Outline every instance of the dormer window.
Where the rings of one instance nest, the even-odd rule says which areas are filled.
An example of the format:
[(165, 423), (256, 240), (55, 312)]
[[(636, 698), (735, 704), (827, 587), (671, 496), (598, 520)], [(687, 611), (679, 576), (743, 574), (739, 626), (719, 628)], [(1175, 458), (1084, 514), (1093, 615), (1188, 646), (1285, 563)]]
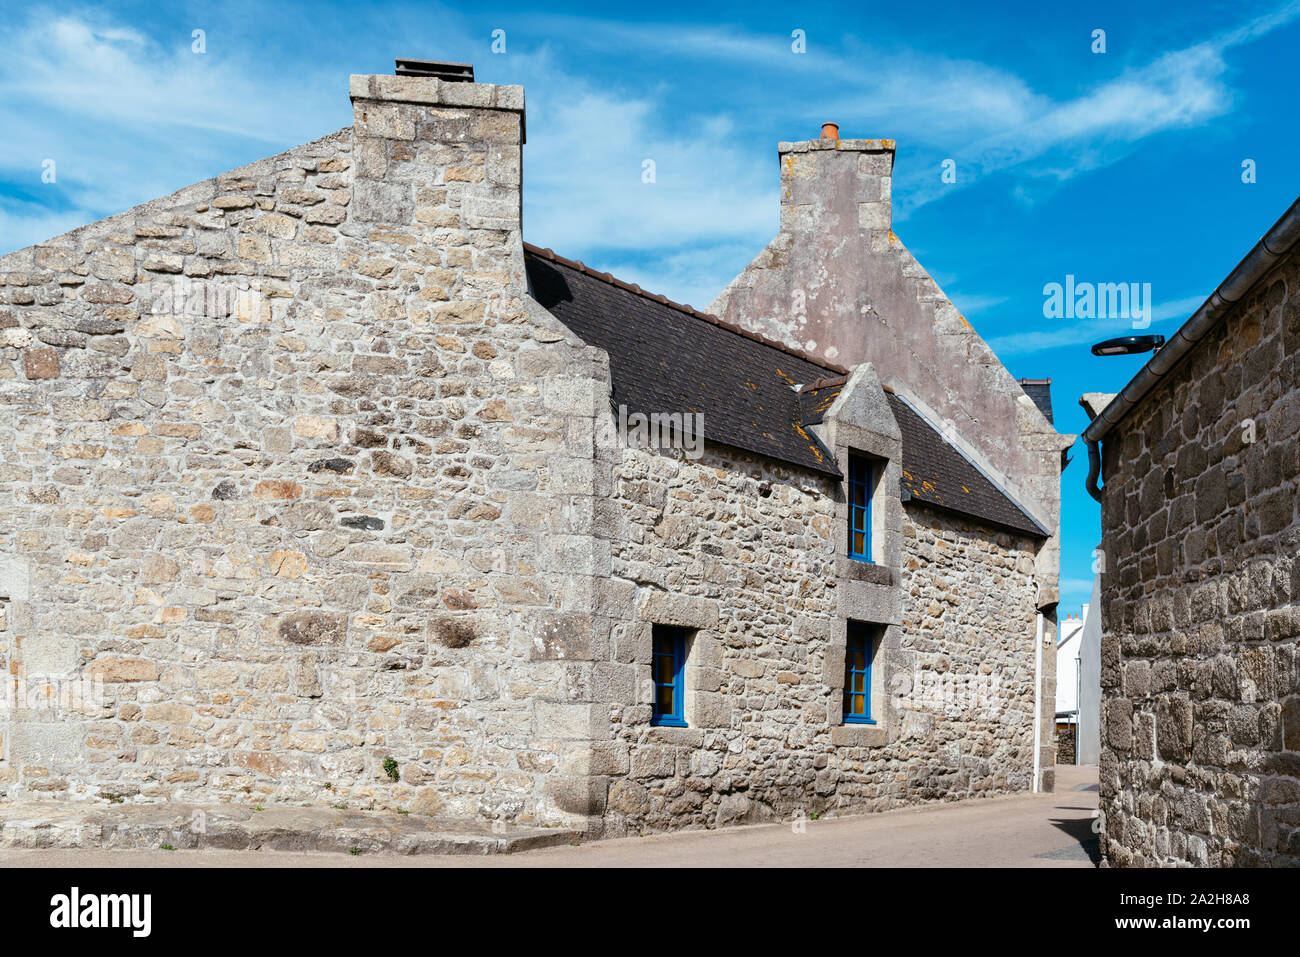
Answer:
[(872, 562), (871, 521), (871, 500), (875, 477), (873, 463), (863, 456), (851, 454), (849, 458), (848, 503), (848, 557), (857, 561)]

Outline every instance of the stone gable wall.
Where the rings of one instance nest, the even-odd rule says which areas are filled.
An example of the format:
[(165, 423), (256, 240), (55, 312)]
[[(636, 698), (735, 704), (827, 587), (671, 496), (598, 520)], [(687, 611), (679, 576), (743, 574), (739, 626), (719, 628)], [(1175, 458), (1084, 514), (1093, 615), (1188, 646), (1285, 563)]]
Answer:
[(592, 407), (609, 390), (606, 364), (525, 297), (519, 227), (521, 89), (474, 86), (469, 105), (440, 100), (436, 82), (354, 77), (355, 126), (0, 260), (0, 558), (23, 568), (30, 590), (0, 598), (10, 688), (51, 674), (100, 682), (102, 694), (76, 708), (25, 707), (8, 716), (0, 793), (90, 799), (324, 802), (526, 822), (572, 820), (547, 789), (569, 746), (547, 719), (547, 703), (571, 697), (564, 615), (588, 602), (574, 558), (590, 534)]
[(1103, 551), (1107, 562), (1103, 582), (1101, 795), (1103, 851), (1111, 866), (1193, 865), (1204, 866), (1300, 864), (1300, 644), (1300, 525), (1296, 510), (1300, 492), (1300, 262), (1293, 253), (1258, 283), (1231, 313), (1104, 439)]
[[(887, 139), (819, 139), (778, 144), (781, 216), (779, 233), (715, 299), (708, 310), (751, 331), (790, 342), (848, 368), (874, 362), (882, 381), (919, 406), (944, 435), (1051, 532), (1049, 540), (1035, 551), (1036, 602), (1045, 617), (1054, 616), (1059, 594), (1061, 453), (1073, 444), (1074, 436), (1060, 435), (892, 229), (892, 172), (896, 143)], [(1053, 755), (1054, 716), (1049, 712), (1040, 723), (1040, 787), (1046, 788)], [(1054, 691), (1054, 674), (1044, 671), (1040, 698), (1049, 700)]]

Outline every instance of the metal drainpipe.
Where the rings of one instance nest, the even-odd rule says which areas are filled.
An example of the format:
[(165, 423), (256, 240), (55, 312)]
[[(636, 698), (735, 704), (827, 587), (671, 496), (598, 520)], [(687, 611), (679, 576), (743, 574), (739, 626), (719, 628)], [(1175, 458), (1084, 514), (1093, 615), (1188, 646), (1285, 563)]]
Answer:
[(1101, 472), (1101, 459), (1098, 441), (1087, 441), (1087, 448), (1089, 470), (1086, 481), (1086, 488), (1091, 497), (1098, 502), (1102, 502), (1102, 492), (1096, 484)]

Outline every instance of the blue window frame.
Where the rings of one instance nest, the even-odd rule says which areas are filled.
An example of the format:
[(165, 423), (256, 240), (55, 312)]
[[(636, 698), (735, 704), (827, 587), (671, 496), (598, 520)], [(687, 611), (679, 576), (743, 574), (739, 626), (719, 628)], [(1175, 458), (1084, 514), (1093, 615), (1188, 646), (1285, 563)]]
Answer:
[(848, 552), (850, 559), (871, 563), (871, 499), (874, 482), (874, 468), (869, 459), (852, 454), (849, 459)]
[(653, 629), (653, 645), (652, 666), (655, 695), (653, 705), (652, 724), (657, 726), (686, 727), (684, 708), (684, 677), (686, 653), (686, 630), (681, 628), (655, 625)]
[(850, 621), (848, 625), (846, 648), (843, 696), (843, 716), (845, 724), (875, 724), (871, 711), (871, 672), (874, 653), (874, 628), (860, 622)]

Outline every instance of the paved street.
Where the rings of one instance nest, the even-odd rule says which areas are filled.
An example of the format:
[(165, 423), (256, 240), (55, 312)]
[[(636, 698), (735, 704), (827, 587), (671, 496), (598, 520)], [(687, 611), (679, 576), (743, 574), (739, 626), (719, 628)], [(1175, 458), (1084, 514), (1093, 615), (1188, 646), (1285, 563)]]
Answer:
[(0, 851), (0, 866), (85, 867), (89, 866), (310, 867), (667, 867), (714, 866), (761, 867), (816, 866), (826, 867), (972, 866), (1093, 867), (1097, 849), (1091, 827), (1097, 802), (1096, 767), (1057, 767), (1055, 793), (944, 805), (849, 818), (807, 822), (805, 833), (794, 833), (789, 825), (768, 825), (622, 839), (498, 856), (399, 856), (219, 851), (120, 851), (74, 850)]

